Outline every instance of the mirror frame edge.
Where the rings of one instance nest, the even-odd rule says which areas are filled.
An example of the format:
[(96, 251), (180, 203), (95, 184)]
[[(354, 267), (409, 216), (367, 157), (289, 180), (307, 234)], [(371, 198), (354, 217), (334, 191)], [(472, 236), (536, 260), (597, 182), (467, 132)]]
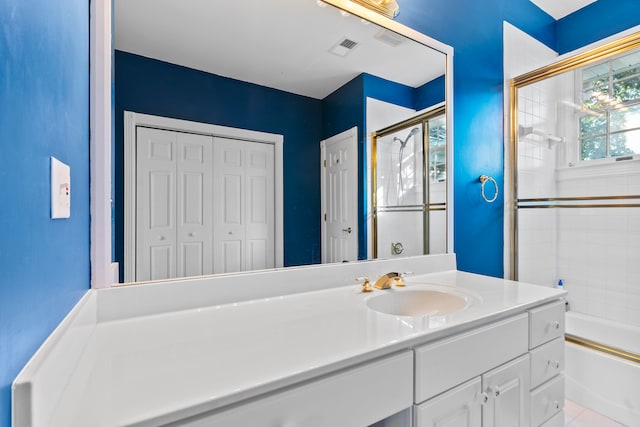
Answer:
[[(118, 264), (112, 261), (112, 208), (111, 185), (112, 181), (111, 166), (112, 133), (113, 41), (113, 0), (95, 0), (90, 3), (89, 39), (90, 47), (90, 94), (89, 98), (90, 118), (90, 214), (91, 218), (90, 237), (91, 289), (107, 288), (118, 283)], [(447, 166), (453, 170), (453, 48), (441, 42), (348, 0), (323, 0), (328, 4), (384, 27), (440, 52), (445, 55), (445, 94), (447, 130)], [(454, 253), (453, 212), (453, 173), (447, 187), (447, 253)]]

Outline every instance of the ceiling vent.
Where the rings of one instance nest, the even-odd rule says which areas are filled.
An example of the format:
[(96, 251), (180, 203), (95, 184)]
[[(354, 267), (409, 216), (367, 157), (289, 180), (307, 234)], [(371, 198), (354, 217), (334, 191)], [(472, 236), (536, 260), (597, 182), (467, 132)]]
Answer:
[(404, 42), (404, 37), (392, 31), (382, 28), (374, 36), (374, 38), (392, 47), (396, 47)]
[(329, 50), (329, 52), (338, 56), (344, 57), (348, 54), (359, 45), (357, 42), (352, 40), (345, 37), (341, 40)]

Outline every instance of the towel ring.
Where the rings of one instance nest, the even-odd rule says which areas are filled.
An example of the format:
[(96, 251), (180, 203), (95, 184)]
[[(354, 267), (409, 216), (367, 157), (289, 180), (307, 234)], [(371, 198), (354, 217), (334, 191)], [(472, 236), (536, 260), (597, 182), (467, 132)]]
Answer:
[[(481, 183), (481, 194), (483, 199), (488, 203), (492, 203), (497, 199), (499, 192), (498, 185), (494, 178), (491, 177), (486, 175), (482, 175), (478, 178)], [(485, 193), (485, 185), (488, 181), (492, 182), (494, 186), (495, 190), (495, 192), (492, 198), (488, 199)]]

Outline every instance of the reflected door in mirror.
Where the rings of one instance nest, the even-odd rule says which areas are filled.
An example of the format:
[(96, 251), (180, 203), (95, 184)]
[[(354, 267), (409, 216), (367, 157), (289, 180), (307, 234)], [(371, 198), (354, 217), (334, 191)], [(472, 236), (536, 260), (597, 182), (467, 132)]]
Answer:
[(212, 137), (208, 136), (141, 127), (137, 128), (137, 165), (136, 172), (137, 192), (148, 196), (137, 198), (136, 241), (136, 280), (141, 281), (207, 274), (213, 273), (212, 240), (213, 223), (212, 210)]

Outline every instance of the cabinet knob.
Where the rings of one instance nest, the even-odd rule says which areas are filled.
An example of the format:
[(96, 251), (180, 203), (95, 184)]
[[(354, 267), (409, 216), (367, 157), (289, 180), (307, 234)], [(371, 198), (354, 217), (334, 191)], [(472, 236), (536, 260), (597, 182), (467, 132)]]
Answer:
[(158, 240), (162, 241), (165, 240), (165, 237), (163, 236), (160, 236), (159, 235)]
[(499, 397), (501, 393), (501, 391), (499, 387), (496, 386), (494, 387), (489, 388), (489, 390), (494, 396), (495, 397)]
[(557, 360), (549, 360), (548, 363), (551, 368), (556, 369), (556, 370), (560, 368), (560, 362)]
[(553, 402), (553, 407), (555, 410), (559, 410), (561, 406), (559, 401), (557, 400)]
[(554, 321), (549, 323), (551, 323), (552, 330), (553, 329), (560, 329), (560, 322), (558, 321)]
[(193, 232), (191, 232), (187, 235), (190, 237), (195, 237), (195, 233)]

